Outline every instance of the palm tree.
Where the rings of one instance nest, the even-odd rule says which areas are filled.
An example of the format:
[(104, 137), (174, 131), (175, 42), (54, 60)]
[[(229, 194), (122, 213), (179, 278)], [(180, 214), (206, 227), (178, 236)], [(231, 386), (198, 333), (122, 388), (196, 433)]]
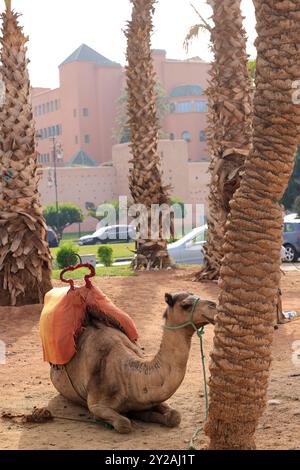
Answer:
[[(127, 56), (128, 64), (126, 68), (128, 97), (128, 120), (131, 138), (132, 168), (129, 175), (129, 186), (134, 203), (141, 204), (147, 208), (146, 213), (141, 217), (140, 236), (137, 242), (137, 255), (134, 268), (139, 269), (144, 266), (148, 269), (155, 268), (164, 268), (170, 265), (167, 249), (167, 243), (162, 234), (163, 217), (160, 217), (159, 228), (159, 234), (156, 238), (151, 236), (151, 205), (169, 204), (169, 187), (163, 185), (160, 167), (160, 160), (158, 152), (158, 143), (159, 123), (156, 104), (156, 79), (151, 52), (151, 35), (153, 27), (152, 18), (155, 8), (156, 0), (131, 0), (133, 6), (132, 17), (126, 32), (127, 40)], [(149, 228), (141, 234), (141, 225)]]
[(229, 203), (240, 183), (240, 175), (244, 164), (245, 158), (249, 153), (251, 147), (252, 133), (252, 82), (249, 75), (248, 64), (248, 57), (246, 51), (246, 35), (243, 25), (243, 19), (241, 13), (241, 0), (207, 0), (213, 9), (212, 19), (215, 27), (210, 26), (203, 18), (199, 12), (193, 7), (200, 19), (201, 23), (192, 27), (185, 42), (186, 47), (194, 37), (198, 35), (200, 29), (210, 30), (212, 50), (214, 54), (214, 60), (211, 68), (209, 85), (207, 90), (209, 111), (208, 118), (207, 143), (211, 160), (210, 167), (211, 178), (209, 196), (208, 227), (208, 238), (205, 247), (205, 260), (203, 269), (196, 276), (197, 280), (212, 280), (218, 278), (223, 254), (223, 244), (225, 232), (225, 226), (230, 210)]
[(258, 39), (256, 43), (258, 54), (254, 103), (253, 138), (253, 149), (246, 161), (241, 184), (230, 203), (231, 211), (226, 232), (220, 283), (221, 289), (211, 364), (209, 419), (206, 426), (206, 432), (210, 438), (210, 449), (251, 449), (255, 447), (254, 436), (258, 420), (265, 409), (271, 354), (275, 300), (280, 281), (280, 254), (282, 239), (282, 212), (279, 202), (287, 186), (293, 167), (296, 148), (299, 141), (300, 123), (300, 106), (293, 103), (293, 81), (300, 78), (300, 34), (299, 27), (300, 5), (297, 0), (285, 2), (278, 0), (254, 0), (256, 11)]
[(0, 142), (0, 158), (2, 186), (2, 205), (0, 215), (0, 305), (22, 305), (32, 303), (42, 303), (44, 294), (51, 288), (51, 258), (47, 241), (47, 229), (42, 214), (42, 210), (39, 199), (38, 184), (39, 179), (35, 146), (35, 134), (30, 93), (30, 85), (27, 67), (28, 62), (26, 58), (26, 44), (27, 40), (18, 21), (18, 14), (11, 9), (11, 0), (5, 0), (6, 10), (2, 15), (3, 25), (2, 30), (1, 73), (6, 92), (5, 101), (0, 111), (0, 123), (1, 127)]

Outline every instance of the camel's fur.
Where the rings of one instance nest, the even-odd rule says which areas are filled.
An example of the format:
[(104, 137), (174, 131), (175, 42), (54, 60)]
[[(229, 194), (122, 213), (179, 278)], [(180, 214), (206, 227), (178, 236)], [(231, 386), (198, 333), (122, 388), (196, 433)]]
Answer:
[[(130, 432), (132, 428), (129, 416), (147, 421), (156, 422), (172, 427), (180, 424), (180, 416), (178, 412), (168, 407), (164, 402), (172, 396), (180, 385), (185, 375), (187, 362), (194, 329), (190, 326), (176, 330), (164, 329), (160, 348), (153, 360), (146, 360), (143, 356), (141, 350), (136, 346), (120, 331), (107, 326), (102, 323), (96, 323), (96, 325), (87, 327), (78, 342), (78, 352), (65, 369), (51, 369), (51, 380), (58, 391), (67, 398), (87, 406), (93, 415), (109, 423), (120, 433)], [(189, 318), (195, 298), (191, 293), (182, 292), (174, 295), (166, 294), (167, 309), (164, 315), (166, 325), (178, 325), (184, 322)], [(216, 304), (202, 299), (196, 307), (194, 315), (195, 324), (199, 327), (213, 322), (216, 314)]]

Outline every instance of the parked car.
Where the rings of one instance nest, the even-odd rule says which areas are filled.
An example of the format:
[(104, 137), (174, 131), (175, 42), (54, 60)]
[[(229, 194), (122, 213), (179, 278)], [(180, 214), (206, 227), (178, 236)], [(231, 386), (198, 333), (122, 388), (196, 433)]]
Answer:
[(50, 248), (54, 248), (59, 246), (59, 241), (57, 236), (55, 232), (52, 228), (48, 227), (47, 231), (48, 233), (48, 243)]
[[(188, 234), (179, 240), (175, 242), (168, 245), (168, 251), (169, 255), (173, 260), (177, 264), (203, 264), (204, 256), (203, 246), (206, 241), (207, 237), (207, 224), (202, 226), (194, 229)], [(285, 248), (286, 247), (282, 246), (281, 256), (284, 261), (286, 258)]]
[(284, 237), (285, 257), (285, 261), (290, 262), (295, 262), (299, 259), (300, 255), (300, 218), (295, 216), (293, 218), (290, 216), (286, 216), (284, 219)]
[(175, 242), (168, 245), (168, 251), (169, 255), (175, 263), (180, 264), (202, 264), (204, 259), (204, 255), (203, 246), (206, 241), (207, 225), (203, 225), (194, 229), (188, 234), (179, 240)]
[(103, 227), (97, 230), (92, 234), (81, 237), (78, 242), (79, 245), (93, 245), (97, 244), (118, 243), (128, 243), (134, 241), (136, 236), (136, 232), (134, 227), (130, 225), (117, 225), (113, 226)]

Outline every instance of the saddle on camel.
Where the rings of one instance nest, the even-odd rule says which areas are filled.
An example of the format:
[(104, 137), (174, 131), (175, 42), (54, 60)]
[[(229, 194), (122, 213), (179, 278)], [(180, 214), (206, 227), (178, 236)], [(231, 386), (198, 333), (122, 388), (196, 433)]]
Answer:
[[(138, 339), (138, 333), (135, 325), (132, 319), (124, 312), (116, 306), (113, 303), (101, 290), (93, 286), (89, 278), (95, 277), (95, 271), (92, 265), (86, 264), (80, 264), (76, 266), (69, 267), (62, 271), (60, 278), (63, 282), (68, 283), (71, 287), (55, 288), (48, 292), (45, 297), (45, 301), (40, 320), (40, 334), (42, 343), (44, 360), (54, 366), (62, 366), (70, 362), (73, 357), (76, 353), (76, 343), (80, 335), (84, 330), (86, 321), (93, 319), (104, 322), (108, 325), (119, 329), (125, 333), (131, 341), (135, 343)], [(85, 286), (79, 287), (75, 287), (73, 279), (64, 279), (64, 274), (68, 271), (73, 271), (83, 267), (88, 268), (91, 272), (84, 277), (85, 281)]]

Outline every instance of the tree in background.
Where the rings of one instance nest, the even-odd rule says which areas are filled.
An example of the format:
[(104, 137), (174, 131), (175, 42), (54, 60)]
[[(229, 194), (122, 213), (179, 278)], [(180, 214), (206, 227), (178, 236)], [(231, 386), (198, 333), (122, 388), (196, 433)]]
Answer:
[(300, 195), (297, 197), (296, 198), (293, 206), (293, 210), (299, 215), (300, 218)]
[(250, 60), (249, 60), (248, 64), (248, 68), (250, 75), (253, 80), (255, 80), (256, 74), (256, 59), (252, 59)]
[[(88, 211), (87, 215), (95, 219), (99, 222), (100, 222), (105, 218), (107, 214), (103, 213), (99, 214), (98, 207), (100, 206), (96, 206), (94, 203), (90, 202), (86, 202), (85, 206), (87, 211)], [(116, 213), (116, 222), (118, 225), (119, 221), (119, 200), (114, 200), (112, 201), (104, 201), (99, 205), (104, 206), (110, 206), (114, 208)]]
[(300, 6), (298, 0), (255, 0), (258, 38), (256, 44), (258, 54), (254, 103), (253, 136), (253, 149), (246, 161), (241, 184), (230, 203), (231, 209), (226, 232), (220, 282), (221, 291), (215, 329), (214, 347), (211, 356), (211, 365), (209, 418), (206, 427), (206, 433), (210, 436), (210, 449), (253, 449), (255, 445), (254, 435), (259, 420), (265, 408), (271, 357), (271, 348), (274, 330), (273, 321), (276, 310), (276, 298), (280, 282), (280, 256), (282, 240), (282, 211), (279, 203), (286, 188), (293, 168), (295, 151), (299, 140), (300, 124), (300, 106), (293, 103), (293, 82), (300, 78), (300, 32), (299, 28)]
[(35, 133), (30, 92), (30, 84), (27, 66), (28, 62), (26, 55), (26, 44), (28, 40), (18, 22), (18, 13), (11, 10), (11, 0), (5, 0), (6, 9), (2, 16), (3, 24), (2, 29), (1, 74), (6, 93), (4, 102), (0, 109), (0, 164), (1, 186), (0, 237), (0, 305), (21, 305), (43, 303), (44, 295), (52, 288), (51, 281), (51, 266), (52, 262), (47, 240), (47, 229), (42, 213), (38, 188), (39, 179), (35, 141)]
[(281, 201), (285, 208), (285, 209), (292, 210), (293, 210), (298, 206), (296, 198), (300, 196), (300, 153), (298, 148), (298, 152), (296, 156), (294, 170), (287, 189)]
[(192, 27), (186, 39), (186, 46), (203, 29), (210, 30), (212, 49), (214, 56), (214, 60), (211, 67), (209, 85), (206, 91), (208, 98), (208, 119), (207, 142), (210, 158), (210, 180), (208, 220), (208, 238), (205, 246), (204, 267), (196, 276), (198, 280), (218, 279), (223, 255), (223, 247), (225, 231), (225, 226), (230, 210), (229, 203), (240, 183), (240, 177), (243, 169), (245, 158), (250, 152), (252, 137), (252, 83), (248, 70), (248, 57), (246, 51), (246, 34), (244, 30), (240, 4), (242, 0), (207, 0), (213, 11), (212, 19), (214, 26), (210, 26), (194, 8), (202, 23)]
[(59, 238), (62, 239), (63, 232), (66, 228), (75, 223), (83, 223), (83, 213), (80, 207), (74, 204), (70, 203), (60, 203), (58, 206), (58, 213), (55, 204), (51, 204), (45, 207), (43, 214), (45, 218), (47, 225), (51, 226), (56, 232)]
[[(153, 239), (151, 233), (151, 204), (169, 204), (169, 187), (163, 185), (162, 180), (158, 150), (159, 121), (157, 116), (155, 87), (156, 81), (151, 50), (151, 35), (153, 28), (152, 18), (155, 8), (156, 0), (131, 0), (133, 7), (131, 20), (126, 31), (127, 43), (127, 56), (128, 64), (126, 68), (128, 97), (128, 121), (131, 138), (130, 146), (132, 157), (129, 178), (129, 186), (134, 203), (142, 205), (147, 208), (147, 215), (143, 214), (141, 222), (138, 226), (138, 233), (139, 237), (136, 244), (137, 254), (135, 261), (135, 269), (142, 269), (165, 268), (171, 265), (167, 249), (167, 242), (162, 235), (163, 221), (160, 217), (159, 230), (159, 235), (157, 239)], [(141, 225), (148, 227), (147, 236), (141, 237)]]
[[(130, 132), (128, 120), (127, 105), (128, 107), (128, 92), (126, 88), (124, 88), (120, 97), (118, 101), (118, 112), (116, 120), (116, 126), (113, 132), (113, 137), (115, 141), (119, 144), (126, 143), (130, 143)], [(162, 85), (156, 77), (155, 89), (156, 99), (156, 105), (159, 123), (159, 138), (163, 139), (167, 137), (167, 136), (162, 130), (163, 123), (164, 119), (169, 112), (170, 108), (169, 100), (164, 89)]]

